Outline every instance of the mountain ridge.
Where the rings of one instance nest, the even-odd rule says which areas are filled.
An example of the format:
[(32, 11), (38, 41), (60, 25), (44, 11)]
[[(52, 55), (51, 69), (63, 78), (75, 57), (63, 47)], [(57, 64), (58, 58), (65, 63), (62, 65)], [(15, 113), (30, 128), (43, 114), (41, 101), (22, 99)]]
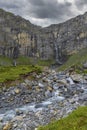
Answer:
[(59, 63), (61, 60), (62, 62), (63, 53), (68, 53), (68, 54), (81, 49), (87, 47), (87, 32), (86, 30), (87, 26), (87, 12), (86, 12), (82, 15), (76, 16), (76, 17), (59, 24), (54, 24), (44, 28), (40, 27), (41, 26), (34, 25), (28, 20), (26, 20), (20, 16), (17, 16), (12, 13), (7, 12), (2, 9), (0, 9), (0, 51), (0, 55), (16, 58), (20, 55), (24, 55), (30, 57), (38, 58), (44, 60), (51, 59), (55, 59), (55, 61)]

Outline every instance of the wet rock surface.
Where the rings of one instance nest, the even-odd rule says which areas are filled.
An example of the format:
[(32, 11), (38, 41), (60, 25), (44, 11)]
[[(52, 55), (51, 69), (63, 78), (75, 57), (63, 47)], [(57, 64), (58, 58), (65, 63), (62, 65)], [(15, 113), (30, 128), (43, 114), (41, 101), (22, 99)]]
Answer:
[(3, 89), (0, 93), (0, 130), (9, 130), (7, 129), (16, 130), (34, 130), (40, 125), (45, 125), (54, 119), (59, 119), (66, 116), (71, 112), (77, 108), (79, 106), (87, 105), (87, 81), (86, 76), (82, 77), (83, 76), (78, 76), (81, 78), (75, 79), (79, 81), (78, 82), (74, 82), (76, 74), (74, 75), (67, 76), (67, 74), (63, 72), (61, 73), (56, 72), (53, 70), (49, 70), (48, 72), (44, 72), (39, 75), (36, 75), (35, 73), (35, 78), (32, 80), (28, 79), (24, 79), (24, 81), (15, 86), (12, 86), (8, 89)]

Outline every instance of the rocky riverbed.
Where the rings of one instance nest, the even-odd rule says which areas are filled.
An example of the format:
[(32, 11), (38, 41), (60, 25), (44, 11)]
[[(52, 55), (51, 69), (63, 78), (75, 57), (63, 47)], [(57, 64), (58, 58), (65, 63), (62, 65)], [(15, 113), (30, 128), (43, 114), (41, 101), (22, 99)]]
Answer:
[(54, 70), (49, 70), (37, 75), (36, 73), (32, 73), (33, 77), (33, 79), (28, 78), (28, 77), (22, 81), (23, 82), (10, 87), (7, 89), (3, 87), (3, 90), (0, 91), (0, 130), (37, 130), (37, 127), (40, 125), (45, 125), (49, 123), (51, 121), (55, 119), (59, 119), (66, 116), (75, 109), (80, 106), (87, 105), (87, 75), (83, 76), (75, 73), (69, 74), (70, 73), (61, 72), (59, 73)]

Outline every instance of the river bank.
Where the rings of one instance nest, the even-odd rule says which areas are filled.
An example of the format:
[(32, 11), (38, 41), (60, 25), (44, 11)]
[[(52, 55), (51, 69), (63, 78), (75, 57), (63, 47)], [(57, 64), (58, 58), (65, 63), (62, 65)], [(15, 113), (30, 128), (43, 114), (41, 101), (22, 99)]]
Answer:
[(11, 130), (36, 130), (36, 128), (40, 125), (45, 125), (49, 123), (51, 121), (55, 119), (59, 119), (66, 116), (74, 110), (80, 106), (82, 106), (87, 105), (87, 76), (85, 75), (84, 77), (81, 75), (75, 73), (75, 72), (70, 75), (67, 71), (67, 73), (63, 72), (59, 72), (59, 73), (54, 70), (50, 70), (43, 72), (40, 74), (32, 73), (33, 79), (31, 79), (27, 77), (23, 82), (19, 83), (15, 86), (12, 86), (7, 89), (3, 88), (3, 89), (0, 93), (0, 126), (1, 130), (7, 130), (11, 128)]

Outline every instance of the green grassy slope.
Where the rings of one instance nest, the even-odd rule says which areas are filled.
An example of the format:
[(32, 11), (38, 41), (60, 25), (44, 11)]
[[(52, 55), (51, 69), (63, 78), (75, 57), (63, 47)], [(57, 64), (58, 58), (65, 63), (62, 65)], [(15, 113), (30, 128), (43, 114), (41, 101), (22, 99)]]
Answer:
[(39, 127), (38, 130), (87, 130), (87, 107), (82, 107), (78, 109), (79, 110), (73, 111), (68, 117), (58, 120), (60, 121), (55, 121), (47, 125), (48, 126)]
[(48, 66), (49, 67), (53, 64), (55, 64), (55, 62), (52, 58), (52, 60), (37, 60), (37, 64), (41, 66)]
[[(27, 65), (32, 64), (33, 60), (32, 62), (32, 59), (26, 56), (18, 56), (20, 57), (16, 59), (17, 65)], [(9, 66), (13, 65), (13, 59), (5, 56), (0, 56), (0, 65), (3, 66)]]
[(0, 65), (3, 66), (8, 66), (12, 65), (12, 59), (4, 56), (0, 56)]
[[(56, 62), (52, 59), (53, 60), (43, 60), (27, 57), (29, 56), (20, 56), (16, 59), (17, 65), (36, 65), (36, 64), (40, 66), (50, 66), (50, 65), (55, 63)], [(0, 65), (3, 66), (9, 66), (13, 65), (13, 59), (8, 57), (2, 56), (0, 56)]]
[(80, 50), (78, 53), (71, 55), (67, 61), (60, 67), (59, 68), (58, 70), (64, 70), (70, 67), (75, 65), (76, 66), (82, 66), (82, 65), (86, 60), (87, 62), (87, 48)]
[(29, 73), (33, 71), (39, 71), (42, 69), (39, 67), (35, 67), (37, 66), (32, 65), (31, 60), (29, 57), (20, 56), (20, 57), (16, 59), (17, 64), (16, 68), (14, 65), (13, 67), (13, 59), (8, 57), (2, 56), (0, 56), (0, 83), (2, 83), (11, 80), (9, 81), (14, 80), (15, 80), (19, 78), (20, 76), (20, 75), (24, 74), (22, 75)]
[(14, 80), (15, 80), (21, 77), (19, 76), (22, 75), (32, 72), (36, 71), (37, 72), (41, 72), (41, 68), (37, 66), (27, 65), (19, 65), (15, 67), (13, 66), (6, 66), (8, 67), (4, 66), (6, 67), (0, 66), (0, 83), (5, 82), (11, 80), (9, 81)]

